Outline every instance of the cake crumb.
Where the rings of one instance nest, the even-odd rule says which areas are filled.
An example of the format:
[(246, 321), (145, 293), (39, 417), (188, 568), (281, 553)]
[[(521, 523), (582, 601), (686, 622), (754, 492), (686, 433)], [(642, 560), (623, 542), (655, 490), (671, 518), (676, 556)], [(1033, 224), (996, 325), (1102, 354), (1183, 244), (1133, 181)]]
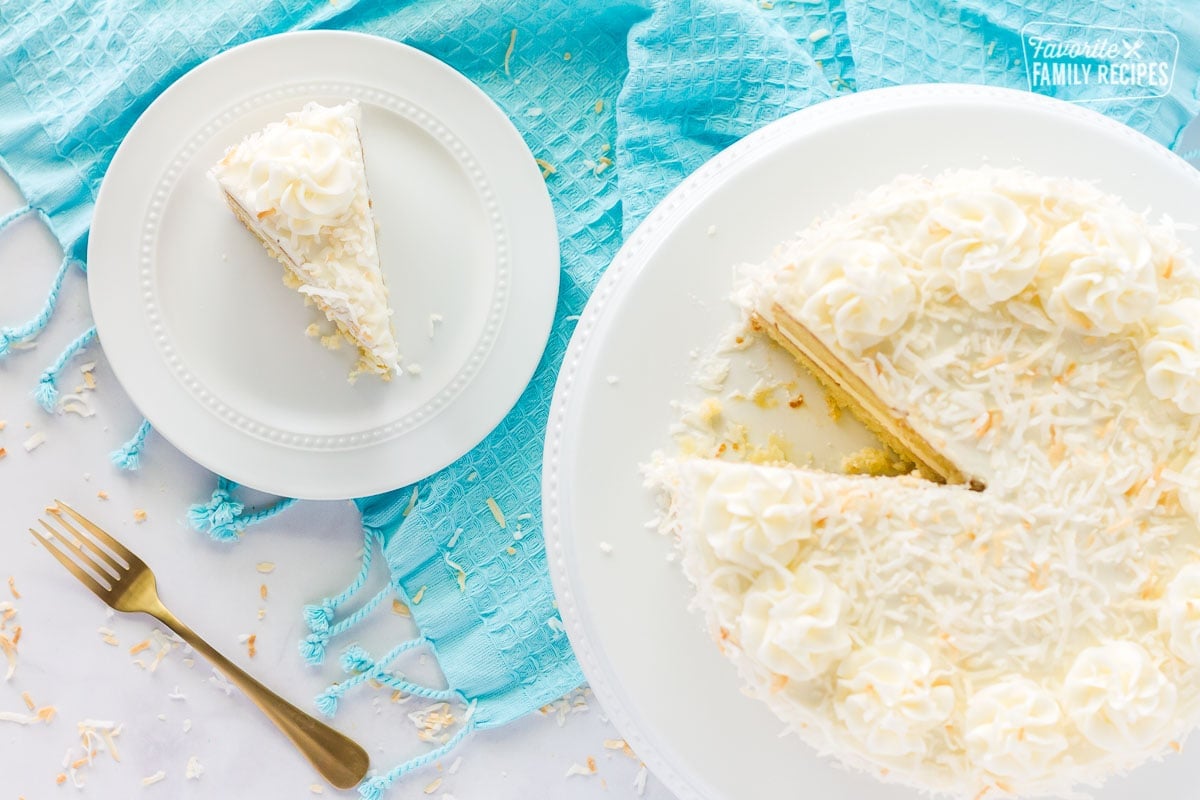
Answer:
[(714, 224), (709, 226), (706, 233), (708, 237), (713, 237), (717, 234), (718, 230), (717, 226)]
[(423, 374), (423, 367), (418, 363), (411, 363), (407, 368), (407, 372), (414, 377)]
[(842, 415), (842, 408), (835, 398), (826, 393), (825, 398), (828, 415), (833, 422), (839, 422)]
[(143, 509), (135, 509), (133, 512), (133, 517), (135, 521), (139, 523), (144, 522), (147, 518), (147, 512)]
[(606, 541), (601, 541), (598, 546), (601, 552), (605, 554), (610, 554), (613, 552), (613, 548), (611, 544)]
[(315, 338), (321, 336), (321, 327), (316, 323), (310, 323), (305, 330), (305, 335), (311, 338)]
[(608, 375), (606, 378), (607, 383), (610, 385), (616, 385), (619, 381), (619, 377), (615, 375)]
[(428, 335), (430, 339), (434, 339), (436, 326), (443, 322), (443, 316), (438, 313), (430, 313), (429, 318), (429, 324)]

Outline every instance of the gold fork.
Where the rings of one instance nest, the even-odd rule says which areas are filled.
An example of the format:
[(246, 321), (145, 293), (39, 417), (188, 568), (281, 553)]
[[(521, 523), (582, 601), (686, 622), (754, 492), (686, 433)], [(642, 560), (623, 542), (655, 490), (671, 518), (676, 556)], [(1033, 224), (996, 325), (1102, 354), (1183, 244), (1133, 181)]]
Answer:
[[(364, 749), (352, 740), (297, 708), (266, 688), (215, 650), (164, 606), (159, 597), (154, 574), (144, 562), (99, 527), (63, 502), (56, 500), (56, 506), (45, 509), (58, 528), (39, 518), (42, 526), (63, 548), (57, 547), (33, 529), (28, 529), (60, 563), (103, 601), (118, 612), (145, 612), (172, 630), (238, 686), (298, 748), (324, 778), (337, 788), (349, 788), (358, 784), (368, 769), (369, 759)], [(64, 516), (64, 512), (92, 535), (86, 535)]]

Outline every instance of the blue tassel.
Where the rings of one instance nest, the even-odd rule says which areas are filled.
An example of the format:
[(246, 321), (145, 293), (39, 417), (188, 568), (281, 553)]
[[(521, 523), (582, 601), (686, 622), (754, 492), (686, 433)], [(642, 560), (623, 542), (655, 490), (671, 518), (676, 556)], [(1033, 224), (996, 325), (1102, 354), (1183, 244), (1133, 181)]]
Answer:
[(328, 600), (319, 605), (306, 605), (303, 609), (303, 617), (307, 626), (312, 633), (324, 636), (328, 636), (335, 611)]
[(343, 669), (346, 673), (362, 673), (373, 669), (376, 665), (367, 652), (360, 647), (355, 645), (344, 651), (341, 657), (340, 662)]
[(332, 690), (319, 695), (315, 699), (314, 704), (321, 713), (329, 717), (333, 717), (337, 713), (339, 699)]
[(360, 797), (364, 800), (381, 800), (384, 793), (392, 784), (383, 777), (375, 777), (359, 785), (359, 791)]
[(110, 459), (115, 466), (126, 471), (133, 471), (139, 469), (141, 464), (140, 458), (145, 445), (145, 440), (151, 429), (148, 420), (143, 420), (134, 436), (119, 448), (110, 454)]
[[(53, 412), (58, 398), (58, 394), (55, 383), (59, 375), (69, 360), (89, 345), (96, 335), (96, 329), (92, 327), (86, 331), (69, 344), (52, 364), (44, 370), (39, 378), (39, 383), (33, 394), (36, 400), (43, 409), (48, 412)], [(17, 342), (22, 337), (17, 337), (12, 340)]]
[(327, 642), (325, 638), (316, 634), (309, 634), (300, 644), (300, 652), (306, 662), (312, 665), (319, 665), (324, 659)]
[(55, 377), (43, 374), (33, 394), (35, 400), (43, 410), (49, 413), (53, 413), (59, 396), (58, 392), (54, 383)]
[(188, 512), (189, 522), (195, 530), (209, 533), (211, 537), (219, 541), (232, 541), (237, 539), (244, 527), (239, 516), (245, 507), (231, 496), (232, 484), (222, 478), (218, 481), (218, 485), (209, 503), (192, 505)]

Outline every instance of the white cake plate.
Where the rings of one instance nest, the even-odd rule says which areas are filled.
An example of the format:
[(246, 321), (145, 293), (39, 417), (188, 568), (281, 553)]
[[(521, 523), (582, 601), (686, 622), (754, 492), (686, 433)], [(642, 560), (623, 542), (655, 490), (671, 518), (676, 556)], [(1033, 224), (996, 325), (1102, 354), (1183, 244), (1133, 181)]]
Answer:
[[(88, 251), (90, 297), (100, 340), (120, 382), (157, 431), (201, 465), (243, 484), (273, 493), (308, 498), (344, 498), (382, 492), (425, 477), (461, 456), (486, 436), (515, 403), (535, 368), (547, 339), (557, 298), (559, 263), (555, 219), (540, 170), (512, 122), (483, 92), (447, 65), (410, 47), (382, 38), (345, 32), (315, 31), (269, 37), (232, 49), (195, 68), (166, 90), (140, 117), (115, 155), (99, 193)], [(310, 101), (334, 103), (351, 99), (362, 104), (362, 134), (384, 269), (391, 295), (396, 333), (407, 373), (386, 384), (368, 375), (349, 385), (354, 350), (328, 351), (304, 335), (307, 325), (322, 318), (281, 282), (282, 269), (229, 212), (207, 172), (230, 144)]]
[[(682, 800), (745, 800), (787, 798), (822, 800), (915, 800), (918, 793), (839, 769), (793, 737), (779, 738), (782, 726), (765, 707), (741, 694), (736, 672), (709, 640), (699, 613), (689, 613), (689, 589), (677, 565), (666, 560), (671, 545), (645, 526), (656, 510), (637, 469), (656, 448), (667, 448), (672, 401), (695, 395), (688, 382), (697, 365), (690, 354), (710, 348), (737, 315), (727, 301), (733, 264), (761, 259), (819, 214), (903, 173), (935, 174), (950, 167), (1011, 166), (1094, 181), (1138, 208), (1193, 222), (1200, 207), (1200, 174), (1163, 148), (1123, 125), (1084, 108), (1022, 92), (983, 87), (941, 85), (891, 88), (836, 99), (796, 113), (744, 139), (703, 166), (667, 197), (626, 243), (596, 289), (577, 328), (557, 386), (545, 451), (544, 498), (548, 552), (562, 617), (587, 679), (615, 724), (650, 769)], [(1191, 741), (1182, 755), (1140, 768), (1128, 777), (1112, 780), (1095, 796), (1104, 800), (1192, 797), (1200, 780), (1200, 762)], [(835, 427), (818, 407), (788, 432), (798, 450), (827, 455), (848, 452), (862, 440), (848, 427)], [(1183, 232), (1189, 245), (1200, 246), (1196, 231)]]

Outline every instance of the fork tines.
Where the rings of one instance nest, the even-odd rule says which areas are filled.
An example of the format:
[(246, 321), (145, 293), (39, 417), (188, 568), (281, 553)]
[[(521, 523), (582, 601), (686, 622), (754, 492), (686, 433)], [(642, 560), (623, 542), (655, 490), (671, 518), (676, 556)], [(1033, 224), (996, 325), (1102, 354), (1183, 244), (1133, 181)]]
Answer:
[[(47, 515), (53, 524), (45, 518), (38, 519), (41, 526), (57, 542), (58, 546), (30, 527), (30, 533), (61, 563), (82, 582), (98, 594), (108, 593), (137, 560), (126, 548), (96, 525), (62, 501), (56, 501), (54, 506), (46, 507)], [(78, 523), (87, 533), (82, 532), (74, 523)]]

